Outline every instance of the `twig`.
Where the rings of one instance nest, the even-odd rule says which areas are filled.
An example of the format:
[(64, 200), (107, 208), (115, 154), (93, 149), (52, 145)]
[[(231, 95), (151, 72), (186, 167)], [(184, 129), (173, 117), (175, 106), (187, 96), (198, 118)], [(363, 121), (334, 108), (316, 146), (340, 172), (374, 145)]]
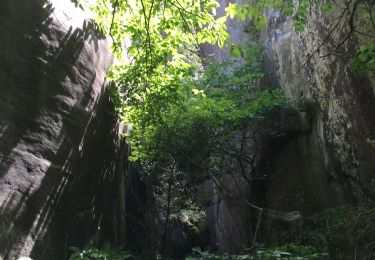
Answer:
[(355, 29), (354, 28), (354, 32), (364, 36), (366, 36), (371, 38), (375, 38), (375, 35), (371, 35), (367, 33), (359, 31)]
[(351, 0), (347, 5), (339, 17), (339, 19), (332, 29), (328, 34), (323, 40), (321, 44), (314, 50), (312, 54), (308, 55), (307, 60), (302, 64), (300, 68), (295, 74), (296, 75), (301, 72), (302, 69), (308, 64), (315, 54), (319, 51), (332, 35), (336, 30), (341, 22), (350, 5), (353, 0)]
[(375, 22), (372, 11), (372, 8), (369, 2), (367, 2), (368, 6), (368, 10), (370, 15), (371, 23), (372, 21), (373, 28), (375, 31)]
[[(116, 1), (113, 6), (112, 16), (110, 28), (109, 33), (110, 37), (112, 38), (113, 44), (115, 44), (115, 41), (112, 34), (113, 24), (114, 26), (114, 21), (117, 9), (118, 4), (118, 0), (116, 0)], [(115, 46), (115, 51), (117, 47), (117, 46), (118, 45), (113, 45)]]
[(353, 33), (355, 29), (354, 26), (354, 18), (357, 8), (357, 2), (354, 3), (353, 9), (351, 13), (349, 21), (350, 31), (346, 37), (338, 44), (337, 44), (335, 48), (326, 54), (318, 57), (323, 58), (330, 56), (331, 55), (341, 47), (350, 37)]
[(249, 205), (249, 206), (258, 210), (259, 210), (259, 212), (257, 220), (257, 224), (255, 228), (252, 244), (251, 248), (252, 250), (255, 246), (257, 235), (258, 231), (260, 227), (261, 219), (263, 212), (264, 209), (255, 205), (251, 203), (246, 200), (245, 199), (245, 203)]

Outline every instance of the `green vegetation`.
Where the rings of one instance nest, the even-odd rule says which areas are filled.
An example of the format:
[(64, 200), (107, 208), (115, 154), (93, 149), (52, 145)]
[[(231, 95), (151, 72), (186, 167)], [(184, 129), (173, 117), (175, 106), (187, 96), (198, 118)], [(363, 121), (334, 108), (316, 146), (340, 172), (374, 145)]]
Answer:
[(358, 52), (357, 52), (356, 56), (351, 59), (349, 64), (351, 68), (360, 72), (361, 73), (366, 75), (368, 73), (372, 71), (375, 71), (375, 44), (373, 43), (367, 43), (359, 48)]
[[(260, 135), (278, 134), (277, 130), (265, 127), (267, 119), (277, 116), (280, 111), (295, 111), (285, 99), (281, 90), (268, 90), (259, 88), (259, 80), (263, 75), (260, 63), (262, 48), (253, 43), (247, 46), (231, 45), (233, 57), (220, 64), (204, 61), (204, 68), (198, 54), (199, 45), (203, 43), (216, 44), (220, 47), (230, 44), (225, 22), (228, 17), (239, 16), (243, 19), (253, 19), (258, 28), (265, 27), (265, 18), (261, 13), (261, 9), (272, 3), (265, 1), (254, 7), (248, 6), (230, 10), (231, 6), (227, 8), (227, 14), (221, 17), (215, 17), (216, 1), (158, 1), (154, 1), (111, 1), (111, 7), (102, 1), (93, 8), (98, 15), (97, 25), (100, 29), (111, 36), (114, 41), (113, 49), (119, 61), (110, 71), (109, 78), (113, 83), (112, 94), (117, 111), (127, 125), (131, 125), (132, 129), (127, 138), (132, 148), (131, 159), (139, 164), (146, 181), (153, 189), (156, 202), (165, 219), (160, 248), (162, 254), (167, 254), (168, 235), (173, 223), (180, 221), (194, 233), (199, 233), (202, 228), (202, 220), (205, 216), (202, 207), (205, 203), (198, 195), (197, 188), (207, 180), (213, 180), (218, 190), (225, 190), (223, 174), (229, 175), (239, 185), (246, 183), (251, 186), (253, 176), (257, 174), (254, 167), (260, 147), (252, 145)], [(122, 46), (128, 39), (132, 44), (123, 52)], [(240, 176), (236, 169), (241, 168)], [(242, 15), (245, 7), (247, 14)]]
[[(172, 157), (190, 157), (191, 152), (200, 147), (194, 147), (194, 143), (185, 140), (195, 140), (196, 144), (202, 141), (191, 137), (203, 137), (214, 128), (223, 128), (224, 124), (235, 124), (234, 131), (240, 121), (247, 121), (257, 113), (255, 106), (262, 106), (262, 99), (272, 98), (269, 92), (255, 93), (261, 98), (257, 104), (248, 102), (254, 95), (254, 86), (262, 74), (256, 70), (238, 75), (234, 74), (228, 80), (228, 73), (221, 76), (222, 70), (216, 76), (210, 72), (210, 68), (203, 69), (198, 54), (200, 43), (216, 44), (220, 47), (231, 45), (226, 26), (226, 20), (234, 18), (251, 21), (259, 29), (266, 27), (265, 10), (270, 7), (282, 10), (287, 15), (292, 16), (295, 29), (299, 31), (303, 30), (308, 22), (308, 11), (317, 4), (321, 12), (333, 15), (338, 6), (332, 1), (323, 2), (306, 0), (295, 1), (267, 0), (256, 0), (252, 5), (245, 3), (241, 5), (230, 3), (226, 9), (226, 14), (220, 17), (215, 17), (218, 4), (215, 0), (183, 0), (179, 1), (155, 0), (130, 1), (126, 0), (101, 0), (92, 5), (92, 10), (97, 14), (96, 21), (99, 29), (113, 39), (113, 49), (118, 59), (117, 65), (113, 66), (108, 78), (115, 82), (113, 92), (117, 111), (127, 124), (133, 126), (129, 138), (133, 151), (132, 158), (136, 160), (151, 161), (157, 156), (169, 160), (165, 150), (174, 150)], [(342, 13), (333, 28), (341, 26), (343, 17), (348, 17), (348, 25), (351, 29), (348, 36), (334, 46), (336, 51), (352, 34), (367, 35), (375, 38), (373, 13), (374, 1), (366, 0), (351, 0), (341, 7)], [(374, 70), (374, 44), (372, 40), (360, 47), (357, 54), (350, 62), (350, 67), (363, 73), (367, 73)], [(201, 78), (214, 78), (221, 85), (215, 89), (204, 83)], [(233, 56), (244, 56), (239, 47), (234, 45), (230, 49)], [(356, 30), (357, 23), (366, 24), (366, 32)], [(162, 145), (167, 135), (170, 140)], [(253, 52), (259, 51), (258, 47), (254, 47)], [(176, 151), (178, 147), (186, 151)], [(328, 39), (334, 30), (327, 35)], [(190, 145), (183, 147), (182, 143)], [(358, 16), (357, 21), (352, 20)]]
[(91, 259), (100, 260), (122, 260), (131, 258), (131, 255), (124, 251), (115, 248), (111, 248), (109, 244), (105, 244), (102, 248), (98, 249), (94, 247), (90, 246), (85, 248), (82, 250), (78, 248), (70, 248), (74, 251), (73, 252), (69, 259), (72, 260), (93, 260)]
[[(148, 184), (152, 186), (156, 202), (163, 216), (164, 225), (159, 249), (162, 255), (168, 255), (168, 238), (172, 223), (181, 223), (196, 235), (205, 228), (204, 220), (205, 216), (204, 206), (209, 203), (198, 191), (198, 187), (207, 180), (213, 181), (216, 189), (226, 196), (234, 196), (231, 191), (226, 191), (225, 183), (230, 179), (238, 189), (238, 195), (245, 205), (260, 212), (250, 242), (255, 245), (262, 209), (248, 201), (254, 179), (269, 179), (273, 173), (258, 172), (255, 166), (262, 148), (259, 139), (267, 137), (280, 137), (285, 134), (278, 127), (283, 115), (297, 112), (296, 108), (286, 100), (280, 89), (269, 89), (259, 83), (263, 75), (261, 61), (262, 47), (252, 42), (245, 46), (231, 44), (226, 25), (227, 19), (248, 20), (257, 29), (266, 28), (267, 19), (264, 14), (266, 9), (272, 7), (280, 10), (293, 19), (295, 31), (303, 31), (308, 23), (308, 9), (318, 6), (321, 13), (332, 15), (337, 9), (334, 1), (302, 0), (298, 1), (264, 0), (253, 1), (253, 5), (230, 3), (226, 9), (226, 14), (220, 17), (215, 16), (218, 3), (214, 0), (99, 0), (91, 7), (97, 16), (95, 21), (99, 29), (114, 40), (112, 47), (118, 62), (112, 67), (108, 77), (112, 82), (111, 94), (118, 114), (132, 129), (127, 137), (132, 149), (131, 159), (138, 165)], [(325, 41), (329, 40), (334, 29), (346, 21), (350, 29), (350, 33), (333, 46), (333, 50), (324, 56), (331, 55), (354, 34), (373, 39), (375, 27), (373, 16), (374, 1), (350, 0), (339, 10), (343, 10)], [(280, 247), (260, 249), (252, 247), (253, 251), (247, 254), (231, 256), (231, 259), (322, 259), (327, 256), (310, 247), (288, 244)], [(374, 42), (365, 39), (357, 53), (349, 63), (351, 68), (362, 73), (373, 72), (375, 67)], [(230, 47), (231, 57), (219, 64), (208, 60), (202, 61), (199, 55), (200, 44), (215, 44), (219, 47)], [(117, 259), (108, 248), (101, 250), (91, 248), (74, 254), (71, 259)], [(227, 255), (218, 255), (196, 250), (197, 259), (227, 259)], [(333, 222), (328, 225), (328, 240), (342, 229), (341, 222)], [(332, 256), (339, 255), (340, 245), (328, 249)], [(365, 24), (366, 31), (357, 31), (357, 23)], [(318, 217), (311, 226), (317, 228)], [(341, 238), (332, 238), (332, 245)], [(312, 53), (317, 53), (321, 46)], [(248, 190), (241, 189), (245, 185)]]
[[(331, 208), (315, 214), (310, 217), (306, 223), (304, 228), (306, 237), (304, 238), (310, 243), (320, 247), (325, 246), (332, 259), (358, 259), (370, 256), (374, 252), (375, 246), (373, 242), (375, 238), (375, 209), (373, 205), (368, 205), (365, 207), (360, 207), (344, 206), (336, 208)], [(322, 238), (324, 238), (325, 243), (322, 243)]]
[(287, 244), (279, 247), (267, 248), (259, 248), (251, 251), (247, 253), (239, 254), (217, 254), (199, 250), (199, 248), (193, 249), (194, 255), (186, 258), (186, 260), (225, 260), (229, 259), (236, 260), (306, 260), (317, 259), (321, 260), (328, 259), (328, 254), (319, 252), (314, 248), (310, 246), (304, 246), (293, 244)]
[[(261, 90), (257, 85), (258, 80), (262, 77), (259, 61), (261, 47), (254, 45), (244, 47), (239, 47), (244, 55), (241, 63), (236, 57), (220, 64), (210, 64), (202, 75), (184, 79), (179, 85), (181, 94), (169, 106), (163, 113), (158, 115), (159, 120), (147, 125), (135, 124), (133, 130), (129, 136), (132, 143), (133, 150), (132, 159), (141, 161), (149, 182), (154, 188), (159, 207), (166, 215), (164, 236), (167, 237), (170, 223), (176, 219), (188, 224), (189, 229), (198, 229), (204, 214), (201, 208), (205, 202), (196, 196), (198, 187), (206, 180), (212, 180), (221, 192), (225, 192), (225, 175), (230, 176), (237, 183), (245, 183), (250, 187), (253, 178), (256, 174), (254, 165), (259, 147), (255, 143), (257, 138), (252, 134), (258, 131), (258, 135), (277, 135), (277, 130), (265, 126), (267, 120), (274, 117), (277, 121), (277, 116), (280, 111), (295, 113), (295, 109), (284, 98), (281, 90)], [(144, 113), (139, 113), (139, 117), (145, 117)]]

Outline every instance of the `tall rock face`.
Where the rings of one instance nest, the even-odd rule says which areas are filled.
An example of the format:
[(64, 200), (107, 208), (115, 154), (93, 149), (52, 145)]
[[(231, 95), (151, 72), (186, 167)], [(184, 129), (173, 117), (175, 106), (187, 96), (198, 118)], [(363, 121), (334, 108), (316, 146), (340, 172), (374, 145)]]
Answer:
[[(240, 192), (235, 184), (229, 176), (225, 176), (226, 188), (233, 198), (228, 198), (223, 194), (219, 190), (212, 182), (205, 185), (203, 189), (215, 195), (212, 196), (213, 205), (207, 208), (207, 219), (209, 234), (209, 241), (211, 250), (218, 250), (224, 252), (237, 252), (250, 244), (250, 225), (251, 219), (248, 205), (246, 205), (240, 198)], [(216, 45), (204, 44), (200, 48), (200, 55), (204, 64), (206, 61), (223, 62), (229, 57), (230, 52), (228, 47), (220, 48)], [(227, 20), (227, 29), (233, 43), (238, 44), (243, 44), (247, 43), (249, 39), (249, 35), (244, 29), (248, 26), (248, 22), (243, 22), (236, 20)], [(225, 0), (219, 0), (220, 7), (216, 9), (217, 17), (225, 16), (225, 8), (233, 1)], [(242, 4), (248, 2), (247, 0), (238, 0), (237, 3)], [(247, 190), (246, 184), (241, 189)]]
[(349, 21), (351, 17), (344, 17), (332, 34), (330, 34), (337, 21), (330, 18), (339, 16), (342, 12), (339, 7), (333, 14), (323, 14), (318, 7), (312, 7), (307, 15), (309, 19), (304, 31), (297, 33), (293, 30), (290, 19), (279, 12), (270, 9), (268, 27), (263, 36), (265, 51), (264, 59), (267, 84), (278, 85), (284, 89), (287, 97), (301, 106), (309, 115), (311, 126), (311, 132), (293, 137), (280, 151), (273, 162), (274, 170), (277, 174), (267, 185), (266, 198), (268, 207), (284, 210), (301, 210), (305, 212), (311, 212), (334, 206), (350, 203), (362, 203), (369, 199), (374, 200), (375, 192), (374, 188), (375, 154), (375, 115), (373, 111), (375, 105), (374, 86), (369, 78), (350, 70), (347, 65), (350, 58), (354, 54), (359, 40), (353, 36), (341, 46), (337, 47), (342, 40), (346, 38), (350, 30)]
[(27, 0), (19, 1), (5, 0), (0, 10), (0, 194), (0, 258), (9, 259), (20, 256), (30, 256), (35, 259), (66, 259), (69, 253), (67, 247), (72, 246), (82, 246), (89, 242), (96, 242), (100, 239), (120, 244), (124, 241), (124, 180), (126, 147), (120, 135), (122, 130), (112, 112), (112, 105), (105, 91), (105, 75), (112, 62), (112, 56), (108, 50), (106, 40), (96, 33), (93, 26), (86, 20), (84, 12), (68, 0), (48, 2), (43, 0)]
[[(308, 10), (308, 22), (303, 32), (296, 32), (293, 28), (291, 19), (276, 10), (267, 10), (268, 23), (267, 28), (260, 33), (259, 41), (265, 47), (263, 56), (265, 77), (262, 81), (262, 86), (269, 88), (281, 87), (288, 98), (297, 104), (302, 111), (308, 128), (294, 133), (284, 140), (270, 141), (262, 156), (270, 165), (267, 170), (271, 172), (272, 178), (256, 183), (259, 187), (255, 187), (259, 194), (258, 205), (273, 210), (274, 215), (283, 216), (289, 212), (300, 218), (299, 212), (306, 214), (345, 204), (358, 204), (375, 199), (375, 159), (375, 113), (374, 79), (359, 74), (348, 67), (348, 62), (357, 50), (359, 40), (353, 35), (343, 45), (336, 49), (338, 45), (350, 33), (349, 14), (336, 26), (337, 19), (343, 10), (338, 9), (332, 14), (324, 14), (315, 5)], [(243, 206), (225, 199), (219, 198), (215, 206), (208, 209), (211, 246), (222, 251), (234, 251), (249, 241), (241, 237), (241, 232), (251, 229), (251, 221), (241, 214), (244, 210)], [(227, 27), (235, 44), (248, 40), (245, 28), (251, 25), (230, 21)], [(203, 46), (201, 50), (203, 58), (211, 58), (217, 61), (223, 61), (228, 55), (228, 49), (221, 50), (214, 46)], [(217, 13), (221, 16), (228, 1), (223, 0)], [(344, 7), (344, 2), (335, 4)]]

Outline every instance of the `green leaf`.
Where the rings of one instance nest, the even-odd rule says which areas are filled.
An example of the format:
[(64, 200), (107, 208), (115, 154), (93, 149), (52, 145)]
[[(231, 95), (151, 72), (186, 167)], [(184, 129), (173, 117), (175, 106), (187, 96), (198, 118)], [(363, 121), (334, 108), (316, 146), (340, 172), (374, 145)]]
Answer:
[(328, 13), (326, 12), (331, 12), (333, 9), (333, 4), (329, 3), (325, 3), (321, 5), (320, 6), (320, 10), (323, 12)]

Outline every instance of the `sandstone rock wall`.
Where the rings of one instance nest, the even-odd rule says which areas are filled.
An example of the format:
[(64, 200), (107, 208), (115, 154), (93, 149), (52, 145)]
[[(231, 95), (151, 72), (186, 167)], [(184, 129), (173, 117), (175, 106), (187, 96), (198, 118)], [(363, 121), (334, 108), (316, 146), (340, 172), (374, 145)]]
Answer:
[[(323, 14), (315, 7), (308, 10), (308, 23), (304, 31), (298, 33), (293, 30), (291, 20), (276, 10), (267, 10), (268, 26), (260, 35), (259, 39), (264, 46), (264, 65), (265, 77), (261, 84), (266, 87), (282, 87), (288, 99), (292, 100), (306, 114), (310, 130), (297, 133), (280, 142), (270, 143), (263, 157), (271, 164), (267, 174), (273, 177), (268, 180), (256, 182), (255, 187), (259, 196), (258, 201), (259, 205), (284, 212), (297, 210), (306, 214), (345, 204), (362, 203), (369, 199), (374, 200), (375, 142), (375, 115), (372, 110), (375, 108), (374, 81), (349, 69), (346, 65), (358, 46), (358, 38), (352, 37), (332, 54), (324, 58), (320, 57), (335, 49), (338, 42), (345, 38), (349, 31), (348, 17), (344, 17), (343, 22), (336, 28), (331, 36), (327, 38), (335, 23), (342, 10), (337, 8), (334, 14)], [(246, 242), (246, 239), (241, 239), (241, 232), (252, 227), (241, 213), (241, 206), (219, 198), (215, 206), (209, 209), (208, 214), (212, 247), (221, 250), (231, 250)], [(245, 42), (248, 38), (246, 31), (248, 24), (230, 21), (227, 26), (235, 44)], [(214, 46), (202, 46), (202, 57), (221, 61), (228, 56), (228, 49), (221, 50)], [(223, 14), (227, 1), (222, 1), (218, 14)], [(320, 51), (314, 51), (321, 45)]]
[(124, 211), (124, 189), (127, 149), (120, 135), (123, 130), (114, 116), (111, 104), (105, 90), (105, 75), (112, 62), (112, 56), (107, 49), (108, 44), (96, 31), (85, 17), (85, 13), (68, 0), (62, 1), (26, 0), (20, 1), (4, 0), (0, 9), (0, 198), (0, 258), (9, 259), (20, 256), (30, 256), (35, 259), (66, 259), (68, 255), (67, 246), (82, 246), (90, 241), (104, 240), (119, 244), (123, 243), (125, 234)]
[[(375, 116), (373, 112), (375, 105), (375, 98), (370, 79), (351, 70), (346, 65), (355, 51), (359, 40), (353, 36), (342, 46), (335, 50), (338, 43), (347, 36), (349, 29), (348, 17), (345, 17), (330, 37), (327, 37), (338, 19), (333, 19), (341, 14), (342, 10), (338, 7), (333, 14), (322, 14), (316, 6), (308, 11), (308, 23), (304, 31), (297, 33), (292, 29), (291, 20), (278, 11), (270, 10), (268, 14), (269, 24), (264, 36), (265, 53), (264, 58), (268, 83), (281, 86), (285, 91), (286, 95), (309, 114), (312, 128), (310, 133), (297, 136), (282, 148), (274, 163), (276, 177), (268, 184), (267, 199), (269, 207), (287, 210), (299, 209), (306, 212), (321, 210), (327, 207), (351, 203), (361, 203), (369, 199), (374, 199), (375, 148), (373, 144), (375, 129)], [(334, 50), (331, 56), (324, 56)]]

